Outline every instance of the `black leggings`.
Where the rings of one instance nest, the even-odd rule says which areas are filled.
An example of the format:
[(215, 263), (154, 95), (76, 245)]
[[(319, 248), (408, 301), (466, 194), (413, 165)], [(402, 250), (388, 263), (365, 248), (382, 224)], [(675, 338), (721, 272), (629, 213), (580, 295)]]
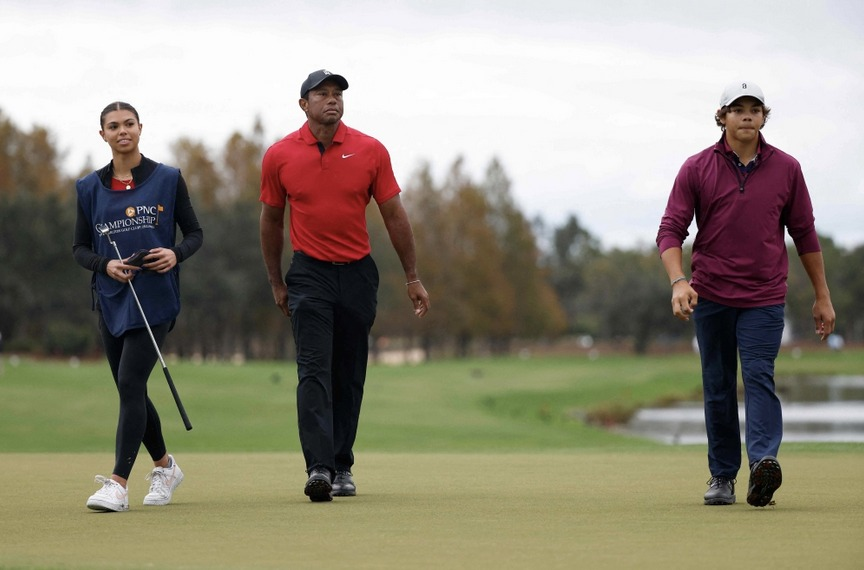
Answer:
[[(161, 459), (167, 452), (157, 411), (147, 394), (147, 381), (158, 357), (146, 328), (129, 330), (118, 338), (110, 334), (100, 312), (99, 328), (108, 362), (119, 394), (120, 405), (116, 437), (114, 474), (128, 480), (142, 442), (154, 461)], [(170, 327), (170, 323), (150, 327), (161, 350)]]

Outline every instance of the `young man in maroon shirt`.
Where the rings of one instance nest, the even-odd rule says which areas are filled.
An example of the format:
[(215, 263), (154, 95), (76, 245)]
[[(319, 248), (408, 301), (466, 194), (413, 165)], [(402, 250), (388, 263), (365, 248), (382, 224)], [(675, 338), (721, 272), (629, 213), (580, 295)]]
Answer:
[[(740, 357), (745, 396), (745, 440), (750, 469), (747, 503), (760, 507), (770, 504), (783, 479), (777, 456), (782, 438), (782, 410), (774, 387), (774, 367), (784, 326), (784, 309), (788, 263), (784, 231), (788, 231), (815, 292), (813, 311), (816, 333), (823, 340), (834, 331), (835, 320), (809, 194), (798, 161), (767, 143), (761, 133), (770, 112), (761, 89), (753, 83), (737, 82), (725, 88), (714, 120), (724, 133), (719, 142), (685, 161), (675, 181), (657, 234), (657, 244), (672, 287), (673, 316), (685, 321), (693, 316), (701, 360), (710, 475), (704, 501), (708, 506), (734, 504), (736, 475), (742, 465), (737, 394), (737, 362)], [(690, 281), (684, 276), (681, 247), (695, 215), (698, 229), (693, 246)]]
[[(308, 119), (300, 129), (272, 145), (265, 154), (262, 165), (260, 234), (263, 255), (276, 306), (291, 320), (297, 352), (298, 385), (297, 390), (298, 428), (308, 476), (304, 491), (311, 501), (330, 501), (333, 496), (354, 496), (357, 490), (350, 470), (354, 462), (353, 450), (365, 381), (369, 334), (376, 315), (378, 271), (372, 256), (366, 224), (366, 205), (374, 198), (404, 271), (407, 293), (416, 316), (423, 317), (430, 308), (429, 297), (418, 276), (412, 229), (399, 197), (400, 190), (393, 173), (388, 152), (380, 142), (343, 124), (343, 91), (349, 87), (345, 78), (321, 69), (310, 74), (301, 86), (299, 105)], [(294, 253), (288, 273), (282, 277), (285, 205), (289, 206), (290, 238)]]

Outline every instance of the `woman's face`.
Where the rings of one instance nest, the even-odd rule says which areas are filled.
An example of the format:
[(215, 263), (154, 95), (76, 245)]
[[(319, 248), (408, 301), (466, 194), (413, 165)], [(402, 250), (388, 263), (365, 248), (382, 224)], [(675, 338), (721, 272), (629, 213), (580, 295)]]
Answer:
[(143, 125), (139, 123), (134, 113), (128, 110), (116, 110), (108, 113), (105, 118), (100, 135), (109, 145), (113, 154), (122, 154), (132, 152), (137, 152)]

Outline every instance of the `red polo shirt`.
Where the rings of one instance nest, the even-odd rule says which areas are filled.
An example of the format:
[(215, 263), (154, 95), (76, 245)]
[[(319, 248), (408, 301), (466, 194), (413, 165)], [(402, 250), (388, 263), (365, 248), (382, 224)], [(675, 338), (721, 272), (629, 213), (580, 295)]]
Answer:
[(307, 123), (298, 130), (272, 145), (263, 157), (260, 201), (275, 208), (284, 208), (287, 202), (289, 209), (290, 238), (293, 249), (320, 260), (329, 261), (354, 261), (371, 253), (366, 222), (366, 207), (373, 197), (378, 205), (400, 193), (386, 148), (377, 140), (341, 123), (336, 132), (331, 146), (322, 152)]

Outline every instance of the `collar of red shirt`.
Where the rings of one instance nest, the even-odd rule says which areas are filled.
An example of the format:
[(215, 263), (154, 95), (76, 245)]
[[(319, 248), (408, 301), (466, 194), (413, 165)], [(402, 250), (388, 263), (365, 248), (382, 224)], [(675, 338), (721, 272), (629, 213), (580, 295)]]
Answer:
[[(318, 141), (312, 132), (308, 121), (300, 128), (300, 135), (303, 142), (311, 146), (317, 144)], [(333, 143), (343, 143), (348, 129), (344, 122), (340, 121), (333, 139)]]

